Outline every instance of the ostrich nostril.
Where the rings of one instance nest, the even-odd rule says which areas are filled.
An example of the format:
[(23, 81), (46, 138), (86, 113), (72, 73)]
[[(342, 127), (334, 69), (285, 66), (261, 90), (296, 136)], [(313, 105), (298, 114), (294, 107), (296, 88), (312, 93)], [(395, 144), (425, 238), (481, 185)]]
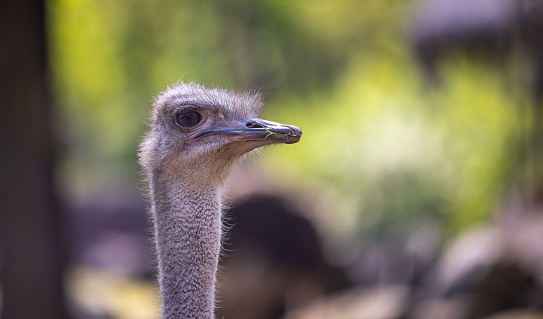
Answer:
[(255, 122), (248, 122), (246, 125), (247, 128), (264, 128), (263, 126)]

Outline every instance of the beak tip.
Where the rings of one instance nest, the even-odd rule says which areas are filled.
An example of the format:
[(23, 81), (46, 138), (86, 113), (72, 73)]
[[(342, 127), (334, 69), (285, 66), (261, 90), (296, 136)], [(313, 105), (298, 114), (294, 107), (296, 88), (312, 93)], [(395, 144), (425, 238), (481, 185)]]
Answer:
[(301, 129), (295, 126), (291, 125), (289, 125), (290, 133), (286, 134), (286, 140), (285, 144), (293, 144), (298, 142), (301, 138), (302, 134), (303, 134)]
[(292, 131), (295, 134), (293, 135), (299, 136), (300, 136), (300, 138), (303, 133), (301, 129), (299, 127), (291, 125), (290, 127)]

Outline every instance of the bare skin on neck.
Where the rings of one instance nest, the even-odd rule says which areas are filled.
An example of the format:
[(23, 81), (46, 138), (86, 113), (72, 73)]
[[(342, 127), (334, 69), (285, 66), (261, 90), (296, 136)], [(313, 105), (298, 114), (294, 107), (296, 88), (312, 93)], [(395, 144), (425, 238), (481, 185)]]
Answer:
[(191, 83), (171, 87), (158, 96), (153, 105), (149, 130), (140, 145), (140, 162), (147, 176), (159, 266), (159, 281), (162, 300), (162, 317), (166, 319), (183, 318), (214, 319), (215, 285), (217, 267), (221, 241), (221, 197), (223, 185), (232, 169), (243, 155), (259, 147), (281, 143), (291, 144), (299, 141), (303, 132), (297, 127), (258, 119), (262, 104), (258, 94), (230, 92), (218, 89), (210, 89)]

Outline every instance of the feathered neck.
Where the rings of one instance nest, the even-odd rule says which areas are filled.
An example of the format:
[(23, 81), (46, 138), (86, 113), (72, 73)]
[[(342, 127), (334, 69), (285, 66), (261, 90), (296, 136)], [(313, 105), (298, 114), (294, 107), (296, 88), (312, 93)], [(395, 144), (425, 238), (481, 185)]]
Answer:
[(156, 247), (159, 261), (159, 281), (162, 300), (162, 318), (167, 319), (191, 318), (198, 319), (212, 319), (214, 308), (216, 273), (220, 249), (221, 231), (221, 198), (219, 186), (215, 187), (190, 187), (181, 176), (173, 177), (155, 173), (150, 175), (150, 188)]

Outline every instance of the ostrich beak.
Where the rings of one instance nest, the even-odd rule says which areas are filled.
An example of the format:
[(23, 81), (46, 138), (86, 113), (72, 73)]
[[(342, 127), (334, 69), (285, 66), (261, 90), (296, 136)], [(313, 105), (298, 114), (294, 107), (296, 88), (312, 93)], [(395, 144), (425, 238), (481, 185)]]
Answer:
[(235, 127), (223, 128), (208, 131), (204, 131), (196, 134), (194, 138), (202, 138), (214, 135), (228, 135), (232, 137), (234, 141), (268, 141), (278, 143), (292, 144), (298, 142), (300, 139), (302, 134), (302, 130), (296, 126), (283, 124), (256, 118), (245, 122)]

